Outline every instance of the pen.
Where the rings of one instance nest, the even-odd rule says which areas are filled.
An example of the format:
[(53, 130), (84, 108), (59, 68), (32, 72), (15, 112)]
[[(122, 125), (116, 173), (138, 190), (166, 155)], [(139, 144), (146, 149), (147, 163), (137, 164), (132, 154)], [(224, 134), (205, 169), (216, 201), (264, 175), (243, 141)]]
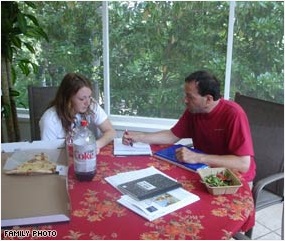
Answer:
[[(132, 139), (127, 139), (131, 142), (129, 143), (132, 148), (133, 144)], [(126, 134), (128, 135), (128, 130), (126, 128), (125, 133)]]

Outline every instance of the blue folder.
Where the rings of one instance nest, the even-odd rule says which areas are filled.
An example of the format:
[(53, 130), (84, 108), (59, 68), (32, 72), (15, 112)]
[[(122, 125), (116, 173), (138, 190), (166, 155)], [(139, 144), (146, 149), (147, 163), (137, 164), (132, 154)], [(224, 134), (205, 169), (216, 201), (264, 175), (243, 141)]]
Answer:
[[(180, 144), (176, 144), (178, 145), (173, 145), (164, 149), (158, 151), (154, 153), (154, 157), (155, 156), (158, 158), (169, 162), (185, 169), (196, 172), (198, 169), (203, 168), (208, 168), (208, 165), (200, 163), (194, 164), (187, 163), (181, 162), (176, 159), (175, 152), (176, 149), (179, 148), (184, 147)], [(190, 147), (184, 146), (185, 147), (191, 150), (192, 151), (199, 153), (203, 153), (202, 152), (192, 147)]]

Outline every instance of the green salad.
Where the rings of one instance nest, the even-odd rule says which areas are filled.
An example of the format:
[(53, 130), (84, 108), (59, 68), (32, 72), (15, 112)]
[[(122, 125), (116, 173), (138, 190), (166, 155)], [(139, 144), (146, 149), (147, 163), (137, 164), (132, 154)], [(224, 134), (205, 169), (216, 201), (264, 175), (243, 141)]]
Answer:
[(212, 187), (226, 186), (230, 186), (233, 185), (233, 181), (229, 176), (228, 174), (223, 172), (220, 172), (216, 174), (212, 174), (210, 175), (205, 177), (204, 180), (205, 183)]

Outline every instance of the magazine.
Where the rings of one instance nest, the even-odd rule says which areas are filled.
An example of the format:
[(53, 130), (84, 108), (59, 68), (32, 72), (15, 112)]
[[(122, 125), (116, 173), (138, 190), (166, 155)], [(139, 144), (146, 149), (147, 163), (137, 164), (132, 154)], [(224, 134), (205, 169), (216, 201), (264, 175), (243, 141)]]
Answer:
[(200, 198), (196, 195), (189, 192), (182, 188), (178, 188), (176, 189), (157, 196), (141, 201), (137, 201), (133, 199), (127, 195), (122, 196), (118, 201), (120, 203), (131, 210), (145, 218), (150, 221), (152, 221), (156, 219), (186, 206), (199, 200)]

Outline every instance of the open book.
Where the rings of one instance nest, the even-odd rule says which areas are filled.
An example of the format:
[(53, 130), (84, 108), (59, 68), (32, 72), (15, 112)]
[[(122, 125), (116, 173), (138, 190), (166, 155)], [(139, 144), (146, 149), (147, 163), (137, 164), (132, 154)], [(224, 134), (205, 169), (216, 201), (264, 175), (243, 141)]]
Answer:
[[(135, 199), (128, 195), (124, 195), (117, 201), (121, 204), (138, 214), (150, 221), (152, 221), (158, 218), (177, 210), (197, 201), (200, 199), (197, 195), (191, 193), (180, 187), (171, 190), (150, 198), (139, 201)], [(106, 181), (119, 190), (118, 186), (125, 183), (157, 174), (163, 175), (164, 176), (175, 181), (174, 179), (153, 167), (128, 172), (120, 173), (116, 175), (105, 178)]]
[(124, 145), (122, 142), (122, 138), (115, 138), (114, 141), (114, 155), (122, 156), (135, 155), (152, 155), (152, 151), (150, 145), (145, 143), (137, 142), (133, 143), (133, 146)]

